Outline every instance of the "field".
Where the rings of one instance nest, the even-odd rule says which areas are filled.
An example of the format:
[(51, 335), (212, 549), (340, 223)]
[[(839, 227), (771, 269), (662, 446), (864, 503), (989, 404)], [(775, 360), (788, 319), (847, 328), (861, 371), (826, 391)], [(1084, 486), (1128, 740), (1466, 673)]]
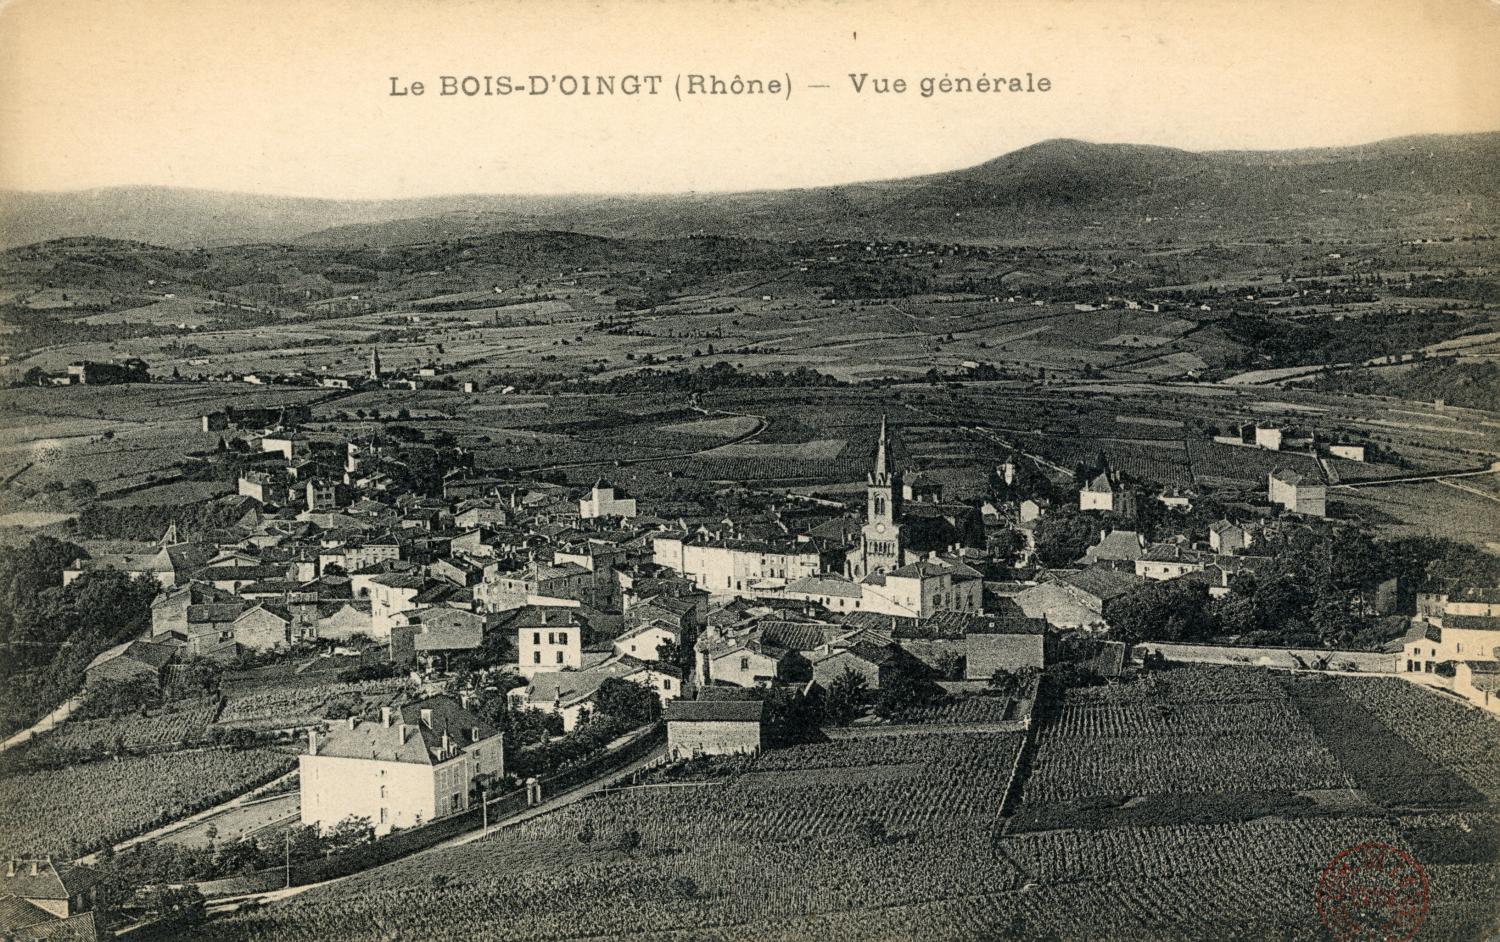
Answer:
[(218, 723), (223, 726), (268, 727), (282, 728), (312, 724), (324, 719), (324, 709), (335, 701), (362, 702), (369, 704), (388, 703), (405, 688), (406, 682), (401, 678), (355, 682), (338, 682), (325, 679), (305, 683), (285, 685), (273, 684), (244, 685), (227, 689), (225, 705), (218, 718)]
[(213, 698), (174, 702), (170, 707), (151, 711), (148, 715), (132, 714), (108, 719), (88, 720), (73, 719), (38, 741), (50, 747), (65, 751), (90, 752), (97, 750), (138, 749), (188, 743), (201, 739), (218, 712), (218, 700)]
[[(1001, 808), (1020, 736), (913, 726), (896, 735), (841, 740), (774, 751), (705, 779), (619, 790), (463, 846), (425, 854), (212, 925), (204, 939), (627, 939), (713, 940), (914, 939), (1326, 939), (1312, 900), (1318, 872), (1331, 857), (1359, 841), (1380, 840), (1412, 853), (1429, 874), (1432, 901), (1422, 939), (1477, 939), (1500, 918), (1500, 815), (1483, 788), (1500, 723), (1397, 680), (1296, 678), (1241, 668), (1177, 668), (1122, 686), (1076, 690), (1046, 711), (1020, 764), (1020, 804), (1007, 816)], [(1344, 722), (1332, 723), (1318, 705), (1337, 695)], [(1480, 754), (1458, 744), (1478, 740)]]
[(292, 754), (259, 747), (247, 750), (197, 750), (87, 763), (59, 770), (27, 773), (0, 778), (0, 835), (7, 853), (48, 852), (70, 856), (122, 840), (183, 817), (255, 787), (289, 770), (295, 764)]
[[(812, 922), (825, 913), (911, 906), (936, 898), (976, 896), (1016, 887), (1017, 871), (993, 845), (994, 828), (1020, 738), (1016, 735), (918, 733), (804, 746), (767, 754), (743, 774), (698, 784), (619, 791), (502, 832), (482, 842), (424, 855), (403, 866), (381, 868), (258, 914), (212, 926), (213, 938), (357, 939), (543, 939), (593, 936), (634, 939), (648, 927), (661, 934), (714, 932), (742, 938), (784, 921)], [(640, 847), (628, 853), (613, 848), (627, 827), (639, 831)], [(860, 829), (865, 818), (881, 822), (884, 834)], [(586, 845), (577, 837), (587, 824), (596, 834)]]

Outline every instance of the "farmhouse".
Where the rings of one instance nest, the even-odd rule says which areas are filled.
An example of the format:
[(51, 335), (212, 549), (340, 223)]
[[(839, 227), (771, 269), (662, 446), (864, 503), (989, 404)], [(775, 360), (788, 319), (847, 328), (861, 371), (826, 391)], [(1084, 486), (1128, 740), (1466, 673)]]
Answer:
[(63, 573), (63, 585), (67, 585), (87, 571), (114, 570), (135, 576), (148, 574), (166, 587), (175, 586), (194, 570), (205, 565), (209, 558), (209, 551), (201, 545), (190, 543), (179, 543), (161, 547), (157, 552), (145, 554), (112, 554), (74, 560)]
[(301, 824), (327, 830), (350, 816), (369, 818), (379, 836), (397, 827), (410, 827), (469, 809), (474, 783), (503, 775), (502, 734), (450, 697), (437, 696), (395, 708), (383, 707), (378, 721), (353, 718), (333, 725), (325, 734), (310, 730), (308, 752), (300, 757)]
[(230, 593), (207, 583), (195, 581), (169, 590), (153, 599), (152, 606), (152, 637), (171, 635), (182, 638), (189, 656), (206, 655), (227, 642), (232, 644), (235, 621), (247, 607), (247, 603)]
[(176, 653), (173, 646), (140, 640), (133, 640), (113, 647), (94, 658), (85, 669), (86, 683), (91, 685), (105, 681), (126, 682), (144, 679), (159, 683), (165, 666)]
[(530, 673), (528, 685), (508, 691), (507, 697), (513, 709), (535, 709), (557, 714), (562, 718), (564, 732), (572, 731), (589, 711), (600, 686), (612, 674), (593, 671), (568, 670), (564, 671), (539, 671)]
[(891, 648), (864, 641), (860, 641), (849, 645), (829, 648), (826, 652), (811, 658), (813, 679), (824, 688), (829, 687), (836, 678), (848, 671), (852, 671), (862, 677), (869, 689), (878, 690), (896, 669), (898, 662), (897, 654)]
[(1085, 511), (1095, 511), (1115, 513), (1125, 517), (1134, 517), (1136, 511), (1135, 496), (1111, 470), (1106, 469), (1085, 484), (1079, 491), (1079, 509)]
[(1214, 552), (1223, 555), (1231, 555), (1239, 553), (1249, 548), (1253, 541), (1253, 531), (1225, 519), (1221, 519), (1209, 525), (1209, 545)]
[(1310, 516), (1326, 517), (1326, 486), (1290, 468), (1277, 468), (1268, 474), (1268, 498), (1271, 503), (1284, 507), (1288, 512)]
[(761, 700), (722, 700), (694, 701), (676, 700), (666, 705), (664, 713), (668, 734), (668, 755), (675, 760), (705, 755), (757, 754), (761, 747), (761, 728), (764, 705)]

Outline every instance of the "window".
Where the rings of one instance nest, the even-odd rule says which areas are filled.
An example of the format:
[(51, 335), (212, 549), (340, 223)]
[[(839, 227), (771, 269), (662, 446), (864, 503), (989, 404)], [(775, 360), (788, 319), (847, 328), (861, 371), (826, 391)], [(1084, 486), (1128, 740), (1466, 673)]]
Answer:
[(553, 632), (549, 632), (547, 638), (547, 642), (549, 645), (556, 644), (555, 633)]
[(672, 688), (672, 682), (670, 678), (664, 678), (662, 684), (664, 691), (670, 691)]
[(541, 664), (542, 660), (541, 651), (533, 651), (533, 664)]
[(387, 787), (383, 784), (379, 786), (379, 797), (384, 800), (387, 796)]
[(565, 656), (563, 651), (560, 650), (556, 652), (556, 663), (560, 664), (564, 663)]
[(749, 657), (740, 657), (740, 670), (744, 671), (749, 669)]
[(383, 824), (387, 822), (388, 816), (388, 809), (382, 806), (379, 810), (379, 823)]

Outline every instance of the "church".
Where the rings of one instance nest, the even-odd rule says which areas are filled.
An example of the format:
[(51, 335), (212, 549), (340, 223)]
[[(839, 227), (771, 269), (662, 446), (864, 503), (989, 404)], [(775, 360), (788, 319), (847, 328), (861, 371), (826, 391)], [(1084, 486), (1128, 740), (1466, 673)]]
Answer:
[(983, 520), (978, 509), (965, 504), (944, 502), (940, 485), (919, 477), (909, 481), (896, 466), (893, 443), (885, 418), (882, 414), (873, 468), (867, 477), (866, 521), (861, 530), (859, 542), (847, 554), (846, 575), (854, 579), (895, 570), (935, 553), (950, 553), (966, 546), (980, 548), (984, 546)]

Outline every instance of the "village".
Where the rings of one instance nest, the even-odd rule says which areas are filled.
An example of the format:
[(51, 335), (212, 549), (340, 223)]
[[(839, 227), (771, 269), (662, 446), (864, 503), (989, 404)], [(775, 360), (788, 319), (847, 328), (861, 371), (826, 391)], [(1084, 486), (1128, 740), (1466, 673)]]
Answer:
[[(233, 521), (185, 540), (173, 525), (148, 553), (83, 555), (62, 565), (62, 586), (118, 576), (148, 588), (150, 629), (91, 657), (82, 691), (56, 718), (8, 741), (22, 761), (73, 762), (143, 752), (123, 735), (71, 753), (52, 745), (74, 728), (172, 715), (178, 702), (215, 702), (193, 735), (280, 753), (263, 773), (139, 840), (47, 847), (9, 860), (3, 890), (26, 930), (99, 937), (107, 905), (167, 924), (219, 897), (254, 900), (282, 885), (376, 865), (619, 782), (754, 756), (804, 740), (946, 721), (973, 730), (1027, 734), (1044, 688), (1117, 683), (1175, 663), (1394, 677), (1500, 716), (1500, 585), (1459, 581), (1432, 586), (1405, 572), (1362, 584), (1352, 611), (1385, 633), (1354, 648), (1218, 642), (1161, 627), (1209, 604), (1232, 605), (1291, 546), (1326, 523), (1326, 478), (1274, 465), (1259, 496), (1205, 526), (1134, 528), (1149, 513), (1189, 515), (1200, 496), (1185, 488), (1153, 488), (1101, 462), (1073, 479), (1022, 457), (994, 466), (985, 500), (950, 500), (937, 480), (903, 467), (900, 430), (881, 415), (860, 501), (775, 500), (756, 513), (672, 516), (601, 477), (585, 488), (476, 467), (463, 454), (395, 426), (350, 437), (311, 429), (307, 407), (226, 407), (201, 416), (200, 433), (217, 442), (212, 460), (239, 469)], [(1364, 460), (1362, 446), (1317, 440), (1294, 428), (1251, 423), (1215, 440), (1240, 448)], [(170, 885), (149, 899), (116, 890), (96, 908), (97, 872), (68, 858), (129, 861), (142, 887)], [(151, 854), (193, 832), (208, 835), (197, 881), (182, 881), (184, 860)], [(142, 381), (144, 363), (114, 371), (83, 363), (70, 374), (76, 384)], [(372, 348), (365, 373), (344, 378), (353, 389), (391, 381)], [(1076, 555), (1058, 558), (1057, 521), (1067, 520)], [(225, 841), (239, 840), (250, 862), (225, 863)], [(306, 687), (299, 675), (338, 681), (328, 688)], [(285, 861), (265, 842), (284, 834)], [(238, 824), (250, 806), (265, 817)]]

